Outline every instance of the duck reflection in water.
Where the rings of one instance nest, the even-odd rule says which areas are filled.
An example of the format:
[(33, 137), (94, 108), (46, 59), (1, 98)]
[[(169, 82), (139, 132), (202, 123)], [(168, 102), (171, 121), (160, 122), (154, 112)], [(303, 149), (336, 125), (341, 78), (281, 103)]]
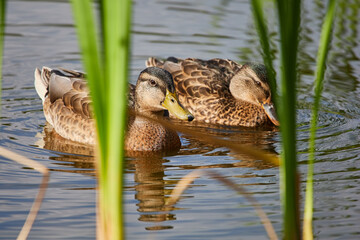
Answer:
[[(169, 213), (170, 209), (165, 206), (166, 195), (169, 193), (165, 191), (166, 181), (164, 180), (165, 174), (164, 172), (165, 168), (163, 163), (167, 162), (160, 153), (145, 152), (141, 156), (139, 152), (127, 152), (132, 157), (127, 157), (126, 166), (126, 172), (134, 172), (135, 198), (139, 201), (137, 204), (140, 215), (138, 219), (145, 222), (161, 222), (171, 220), (175, 220), (175, 214)], [(95, 178), (94, 150), (93, 146), (71, 141), (60, 136), (53, 128), (50, 124), (46, 124), (42, 133), (38, 135), (39, 139), (36, 144), (42, 148), (57, 152), (58, 156), (50, 158), (55, 161), (54, 164), (61, 167), (55, 167), (51, 170), (86, 174), (90, 173)], [(173, 226), (164, 226), (157, 225), (145, 228), (151, 230), (168, 229)]]
[(50, 124), (46, 122), (42, 133), (38, 133), (39, 140), (35, 143), (38, 147), (50, 150), (55, 151), (57, 156), (50, 157), (50, 159), (56, 161), (54, 164), (63, 167), (57, 168), (53, 168), (50, 170), (58, 171), (80, 173), (89, 174), (95, 176), (95, 171), (94, 156), (95, 152), (93, 146), (72, 141), (64, 138), (59, 135)]
[[(137, 204), (140, 213), (139, 221), (152, 222), (160, 222), (172, 220), (176, 220), (175, 215), (169, 212), (170, 208), (166, 206), (166, 197), (170, 193), (166, 191), (166, 185), (169, 185), (164, 178), (165, 176), (165, 167), (163, 164), (169, 161), (159, 156), (155, 156), (151, 157), (139, 157), (128, 162), (132, 165), (135, 171), (134, 175), (134, 179), (136, 183), (135, 187), (136, 191), (135, 198), (139, 201)], [(156, 229), (163, 228), (173, 228), (170, 226), (156, 226)]]
[[(158, 153), (148, 153), (141, 156), (135, 153), (128, 152), (125, 168), (127, 174), (134, 174), (134, 186), (126, 186), (135, 189), (134, 198), (138, 200), (137, 207), (139, 214), (138, 221), (157, 223), (152, 226), (146, 226), (147, 230), (171, 229), (174, 226), (162, 223), (172, 220), (176, 220), (175, 208), (170, 208), (166, 205), (166, 201), (176, 183), (181, 179), (171, 180), (166, 180), (166, 173), (168, 167), (173, 168), (167, 157)], [(192, 137), (181, 135), (184, 145), (177, 155), (186, 158), (200, 156), (219, 156), (217, 163), (205, 165), (202, 162), (200, 165), (192, 164), (178, 164), (175, 168), (187, 170), (203, 168), (235, 168), (242, 167), (260, 169), (272, 168), (274, 166), (258, 159), (255, 159), (245, 155), (240, 155), (229, 150), (215, 145), (216, 144), (203, 143)], [(45, 148), (62, 153), (60, 157), (53, 158), (57, 161), (61, 161), (64, 171), (70, 165), (79, 170), (70, 170), (73, 172), (83, 173), (92, 168), (94, 178), (94, 150), (91, 146), (70, 141), (61, 137), (48, 125), (46, 125), (41, 140), (38, 145)], [(275, 153), (274, 138), (277, 133), (277, 129), (271, 128), (250, 129), (235, 127), (225, 127), (213, 126), (206, 124), (198, 123), (194, 124), (185, 124), (199, 132), (205, 133), (213, 137), (218, 137), (228, 139), (239, 144), (245, 145), (247, 144)], [(224, 156), (230, 156), (238, 161), (225, 162), (220, 159)]]

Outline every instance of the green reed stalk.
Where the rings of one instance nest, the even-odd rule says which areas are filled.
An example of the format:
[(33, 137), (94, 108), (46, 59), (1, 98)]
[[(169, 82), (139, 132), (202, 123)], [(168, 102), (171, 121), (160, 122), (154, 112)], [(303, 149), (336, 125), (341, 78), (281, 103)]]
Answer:
[[(300, 1), (282, 0), (277, 0), (276, 3), (279, 18), (280, 44), (281, 77), (280, 94), (278, 100), (276, 101), (281, 125), (280, 127), (282, 138), (282, 160), (280, 168), (281, 183), (280, 181), (282, 205), (283, 207), (284, 239), (300, 239), (299, 215), (298, 211), (299, 207), (298, 199), (299, 191), (299, 185), (297, 169), (296, 134), (296, 95), (298, 39), (300, 19)], [(264, 61), (268, 69), (272, 69), (272, 57), (270, 53), (270, 45), (266, 28), (266, 24), (262, 12), (262, 3), (258, 0), (253, 0), (252, 3), (254, 16), (263, 49), (264, 57)]]
[(267, 68), (268, 76), (270, 82), (272, 99), (276, 104), (277, 98), (277, 87), (274, 67), (273, 66), (273, 57), (271, 54), (271, 50), (269, 37), (268, 30), (266, 24), (263, 14), (264, 5), (263, 7), (264, 0), (252, 0), (251, 3), (255, 22), (263, 52), (263, 59), (264, 63)]
[(111, 223), (113, 227), (111, 227), (112, 233), (111, 239), (122, 239), (124, 236), (124, 230), (119, 226), (123, 226), (123, 212), (122, 195), (123, 177), (124, 137), (126, 124), (126, 120), (128, 79), (128, 64), (129, 56), (130, 34), (131, 0), (116, 1), (106, 0), (103, 5), (103, 23), (105, 63), (105, 79), (110, 80), (107, 89), (107, 105), (111, 107), (107, 113), (107, 136), (109, 140), (107, 146), (108, 159), (107, 170), (107, 182), (109, 201), (111, 207), (108, 212), (113, 214)]
[(300, 7), (301, 1), (283, 0), (277, 0), (278, 18), (279, 16), (280, 42), (281, 80), (280, 98), (278, 102), (280, 123), (280, 127), (282, 138), (282, 164), (280, 165), (281, 189), (281, 195), (284, 214), (283, 216), (284, 226), (284, 239), (300, 239), (299, 214), (299, 205), (298, 201), (299, 191), (299, 182), (297, 170), (296, 128), (296, 98), (297, 64), (298, 41), (300, 18)]
[(3, 54), (3, 50), (5, 30), (6, 11), (6, 0), (0, 0), (0, 102), (1, 104), (1, 99), (2, 93), (1, 95), (2, 83), (2, 72)]
[(124, 152), (123, 147), (126, 122), (127, 98), (127, 86), (130, 37), (131, 0), (116, 1), (104, 0), (99, 2), (101, 26), (101, 42), (97, 36), (91, 0), (72, 0), (73, 12), (78, 34), (79, 42), (83, 55), (83, 59), (93, 103), (94, 116), (96, 121), (98, 140), (97, 172), (98, 176), (98, 228), (97, 235), (99, 239), (124, 239), (122, 197), (123, 171), (123, 160)]
[(334, 0), (329, 0), (328, 8), (326, 14), (323, 24), (321, 34), (318, 53), (317, 58), (317, 68), (315, 82), (315, 90), (314, 103), (312, 109), (312, 116), (310, 128), (309, 153), (308, 173), (307, 180), (306, 188), (305, 209), (304, 215), (303, 236), (304, 239), (311, 240), (313, 239), (312, 223), (313, 213), (313, 178), (315, 155), (315, 143), (317, 124), (318, 112), (320, 103), (320, 99), (323, 87), (324, 76), (326, 68), (326, 61), (331, 40), (331, 35), (334, 21), (336, 1)]

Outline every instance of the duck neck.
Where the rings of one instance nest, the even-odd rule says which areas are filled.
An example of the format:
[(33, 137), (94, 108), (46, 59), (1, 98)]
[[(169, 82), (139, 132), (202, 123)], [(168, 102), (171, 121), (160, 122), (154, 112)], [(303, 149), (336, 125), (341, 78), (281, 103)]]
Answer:
[[(139, 113), (141, 115), (145, 115), (143, 116), (149, 117), (154, 119), (158, 119), (164, 116), (164, 110), (156, 111), (149, 111), (149, 109), (144, 109), (140, 108), (137, 104), (135, 108), (136, 113)], [(140, 118), (142, 117), (140, 116), (139, 116)]]

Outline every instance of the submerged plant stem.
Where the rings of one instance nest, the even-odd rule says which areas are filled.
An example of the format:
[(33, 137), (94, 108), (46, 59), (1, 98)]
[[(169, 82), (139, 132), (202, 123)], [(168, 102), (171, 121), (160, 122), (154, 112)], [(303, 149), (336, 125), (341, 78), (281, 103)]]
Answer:
[(219, 181), (239, 194), (243, 195), (246, 200), (251, 203), (260, 218), (263, 225), (268, 235), (270, 240), (277, 240), (278, 238), (276, 233), (269, 219), (259, 203), (256, 200), (251, 193), (247, 192), (245, 188), (241, 187), (231, 180), (223, 176), (212, 170), (194, 170), (185, 176), (178, 182), (176, 186), (172, 192), (167, 204), (168, 207), (174, 205), (180, 198), (182, 194), (190, 185), (196, 179), (203, 175), (207, 175), (214, 179)]
[(26, 220), (16, 240), (23, 240), (27, 239), (38, 212), (42, 203), (48, 185), (49, 177), (50, 176), (49, 171), (46, 167), (39, 163), (35, 161), (1, 147), (0, 148), (0, 155), (8, 159), (12, 160), (35, 170), (43, 174), (42, 182), (40, 184), (38, 193), (34, 201)]

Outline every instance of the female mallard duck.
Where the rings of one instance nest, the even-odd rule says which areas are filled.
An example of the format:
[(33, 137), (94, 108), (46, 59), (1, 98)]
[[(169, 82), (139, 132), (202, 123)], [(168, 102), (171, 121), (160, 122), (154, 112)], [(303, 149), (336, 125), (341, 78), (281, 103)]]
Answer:
[(155, 58), (149, 58), (146, 62), (146, 66), (154, 66), (162, 68), (168, 71), (172, 74), (175, 83), (175, 87), (181, 102), (195, 117), (196, 120), (203, 121), (207, 123), (219, 124), (235, 126), (242, 126), (253, 127), (263, 125), (271, 121), (275, 126), (279, 125), (271, 98), (271, 92), (267, 79), (265, 66), (260, 64), (248, 63), (241, 65), (231, 60), (221, 59), (202, 60), (193, 58), (181, 59), (171, 57), (164, 61), (159, 60)]
[[(176, 116), (181, 119), (190, 121), (194, 118), (189, 112), (182, 107), (178, 101), (172, 77), (170, 73), (165, 70), (154, 67), (150, 67), (142, 71), (138, 78), (136, 86), (130, 86), (129, 101), (130, 107), (140, 114), (129, 119), (125, 142), (125, 150), (130, 151), (174, 151), (179, 149), (181, 145), (180, 140), (176, 132), (165, 128), (161, 125), (140, 116), (145, 115), (152, 118), (158, 118), (164, 116), (164, 111), (168, 110), (171, 114)], [(90, 106), (91, 102), (83, 73), (65, 69), (57, 70), (43, 67), (41, 71), (38, 69), (35, 70), (35, 84), (36, 90), (43, 103), (44, 114), (47, 120), (54, 128), (57, 133), (63, 137), (78, 142), (89, 144), (95, 144), (95, 128)]]

